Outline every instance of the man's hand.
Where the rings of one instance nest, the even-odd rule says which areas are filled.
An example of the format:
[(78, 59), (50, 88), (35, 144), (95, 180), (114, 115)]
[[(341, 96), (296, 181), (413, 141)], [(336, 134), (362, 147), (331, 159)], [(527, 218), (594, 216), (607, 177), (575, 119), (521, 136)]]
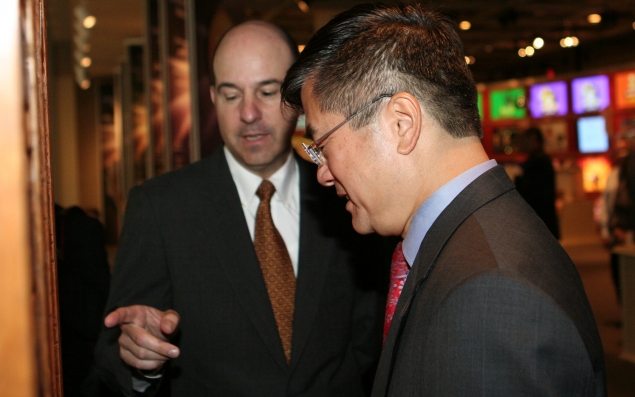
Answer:
[(117, 309), (106, 316), (104, 323), (108, 328), (119, 326), (123, 334), (119, 337), (120, 357), (129, 365), (140, 370), (155, 370), (161, 368), (166, 361), (178, 357), (180, 353), (177, 347), (167, 342), (176, 332), (179, 322), (179, 316), (173, 309), (163, 312), (149, 306), (135, 305)]

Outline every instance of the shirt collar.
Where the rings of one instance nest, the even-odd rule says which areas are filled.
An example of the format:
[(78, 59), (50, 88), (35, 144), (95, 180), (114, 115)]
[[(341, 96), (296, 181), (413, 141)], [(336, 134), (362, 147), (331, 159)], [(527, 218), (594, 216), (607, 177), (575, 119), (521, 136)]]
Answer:
[(467, 170), (448, 182), (432, 194), (419, 208), (415, 214), (410, 224), (409, 229), (403, 243), (404, 256), (410, 267), (413, 264), (422, 242), (431, 226), (447, 206), (455, 199), (457, 195), (482, 174), (496, 166), (496, 162), (494, 159), (481, 163)]
[[(276, 187), (276, 192), (271, 199), (276, 200), (290, 206), (295, 210), (298, 202), (294, 197), (294, 191), (293, 187), (297, 185), (298, 181), (298, 166), (291, 151), (287, 160), (280, 169), (270, 176), (269, 181)], [(263, 179), (259, 176), (251, 172), (239, 163), (225, 145), (224, 150), (230, 172), (237, 188), (241, 202), (244, 207), (249, 207), (254, 199), (260, 201), (255, 194)]]

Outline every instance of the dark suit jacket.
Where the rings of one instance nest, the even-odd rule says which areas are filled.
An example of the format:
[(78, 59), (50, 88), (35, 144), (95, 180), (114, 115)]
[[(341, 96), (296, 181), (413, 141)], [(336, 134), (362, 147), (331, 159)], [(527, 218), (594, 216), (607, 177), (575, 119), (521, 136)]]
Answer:
[[(379, 258), (373, 256), (376, 241), (355, 235), (343, 204), (331, 190), (317, 185), (314, 166), (300, 159), (300, 247), (291, 363), (286, 363), (267, 292), (237, 192), (221, 147), (210, 158), (148, 181), (131, 191), (113, 277), (106, 313), (118, 307), (136, 304), (148, 305), (162, 310), (173, 309), (180, 314), (180, 330), (173, 342), (181, 348), (181, 356), (173, 360), (169, 373), (172, 396), (362, 396), (361, 374), (375, 363), (381, 347), (381, 328), (384, 299), (378, 295), (368, 271)], [(116, 382), (126, 395), (131, 395), (131, 369), (120, 360), (117, 343), (119, 329), (103, 330), (97, 350), (97, 360), (104, 379), (111, 383)]]
[(596, 325), (578, 273), (570, 259), (537, 216), (519, 195), (500, 165), (483, 174), (459, 194), (434, 223), (424, 239), (406, 282), (381, 356), (372, 396), (440, 396), (602, 396), (606, 395), (603, 351)]

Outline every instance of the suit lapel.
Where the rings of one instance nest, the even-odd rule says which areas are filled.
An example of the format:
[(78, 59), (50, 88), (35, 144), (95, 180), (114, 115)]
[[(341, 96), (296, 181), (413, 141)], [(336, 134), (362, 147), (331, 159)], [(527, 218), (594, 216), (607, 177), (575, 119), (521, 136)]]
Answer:
[(205, 210), (207, 212), (206, 233), (209, 237), (209, 242), (206, 247), (209, 251), (209, 257), (217, 257), (216, 261), (211, 259), (208, 263), (220, 263), (237, 298), (272, 355), (283, 371), (289, 371), (283, 352), (275, 320), (262, 274), (245, 219), (237, 189), (230, 173), (222, 148), (207, 160), (212, 162), (202, 175), (199, 184), (201, 188), (200, 193), (207, 198), (209, 204)]
[(322, 219), (320, 215), (326, 203), (319, 196), (324, 193), (324, 188), (317, 183), (315, 166), (296, 156), (300, 172), (300, 247), (293, 330), (292, 355), (290, 364), (292, 368), (297, 364), (307, 343), (319, 306), (327, 277), (328, 269), (327, 262), (332, 253), (335, 243), (332, 238), (327, 237), (320, 233)]
[(373, 396), (386, 396), (395, 361), (398, 353), (401, 334), (406, 323), (411, 303), (419, 288), (426, 280), (432, 271), (436, 260), (447, 241), (464, 220), (482, 206), (514, 188), (514, 186), (501, 166), (497, 166), (483, 174), (464, 189), (448, 206), (440, 215), (429, 230), (421, 244), (411, 272), (407, 279), (397, 306), (392, 323), (383, 348), (373, 390)]

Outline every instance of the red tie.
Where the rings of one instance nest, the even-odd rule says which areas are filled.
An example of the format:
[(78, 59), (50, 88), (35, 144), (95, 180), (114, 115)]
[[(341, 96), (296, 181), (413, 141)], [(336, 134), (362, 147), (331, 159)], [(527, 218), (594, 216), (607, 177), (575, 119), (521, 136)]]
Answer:
[(404, 257), (402, 246), (402, 242), (399, 242), (393, 254), (392, 258), (390, 278), (390, 283), (389, 287), (384, 326), (384, 342), (388, 333), (398, 301), (410, 269)]

